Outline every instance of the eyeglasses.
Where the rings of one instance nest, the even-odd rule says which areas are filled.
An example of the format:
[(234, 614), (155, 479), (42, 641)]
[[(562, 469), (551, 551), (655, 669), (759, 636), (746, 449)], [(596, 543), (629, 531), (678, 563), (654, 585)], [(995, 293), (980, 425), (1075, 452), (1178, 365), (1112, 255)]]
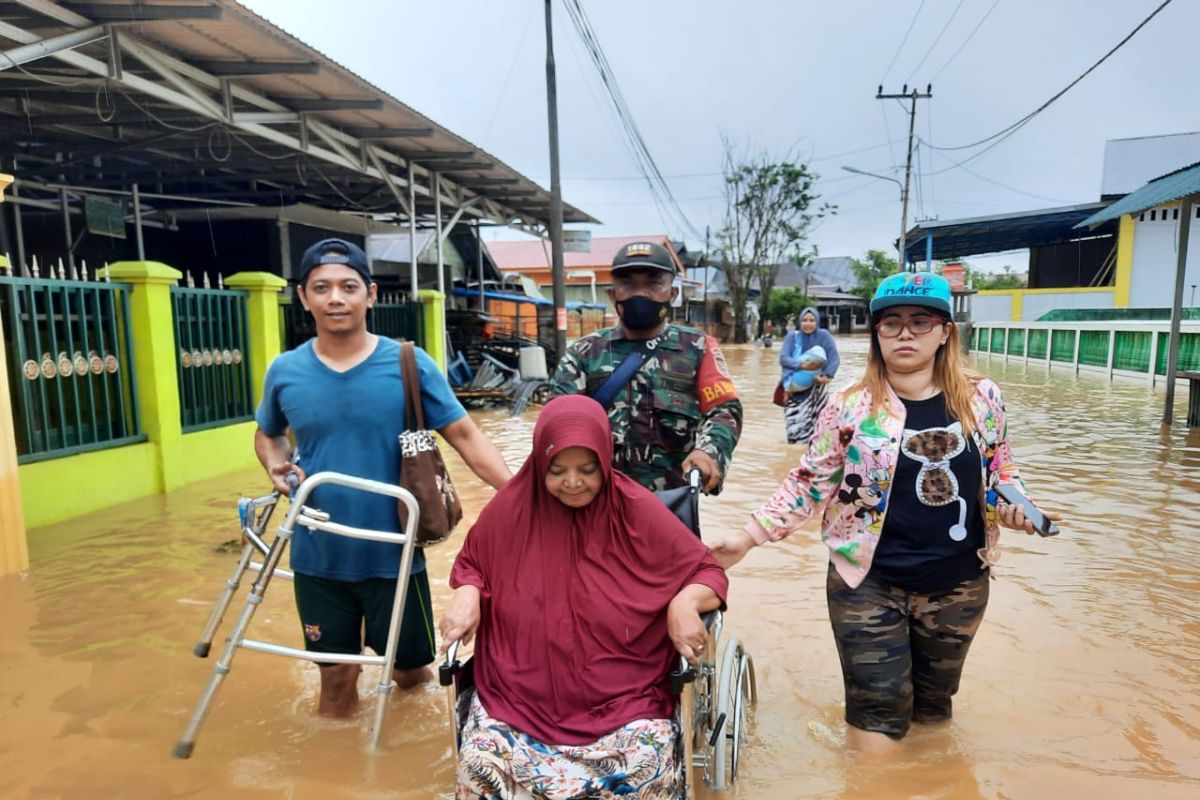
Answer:
[(944, 320), (930, 316), (921, 316), (909, 318), (907, 322), (900, 317), (893, 316), (886, 318), (875, 324), (875, 329), (881, 338), (897, 338), (905, 327), (914, 335), (922, 335), (928, 333), (937, 326), (945, 324)]

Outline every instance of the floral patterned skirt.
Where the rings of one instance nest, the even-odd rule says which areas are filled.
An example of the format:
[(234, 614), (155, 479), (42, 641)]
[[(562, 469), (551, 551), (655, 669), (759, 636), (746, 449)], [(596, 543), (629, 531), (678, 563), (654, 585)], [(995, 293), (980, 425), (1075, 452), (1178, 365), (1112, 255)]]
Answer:
[(681, 790), (681, 759), (677, 751), (678, 727), (669, 719), (642, 719), (630, 723), (586, 746), (547, 745), (489, 716), (473, 691), (470, 706), (462, 732), (457, 781), (457, 800), (593, 800), (605, 800), (633, 796), (647, 800), (677, 800)]

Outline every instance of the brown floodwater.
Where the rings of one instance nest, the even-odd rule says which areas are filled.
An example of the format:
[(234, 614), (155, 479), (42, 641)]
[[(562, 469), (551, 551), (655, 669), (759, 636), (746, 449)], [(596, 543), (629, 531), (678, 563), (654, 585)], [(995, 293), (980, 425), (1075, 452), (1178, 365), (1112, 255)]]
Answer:
[[(1068, 516), (1061, 537), (1049, 540), (1010, 533), (987, 615), (968, 661), (952, 724), (914, 730), (901, 757), (867, 764), (843, 752), (842, 685), (824, 601), (825, 554), (813, 525), (788, 541), (755, 550), (733, 571), (727, 630), (742, 638), (756, 660), (760, 700), (739, 783), (728, 798), (1055, 798), (1068, 795), (1165, 800), (1200, 797), (1200, 610), (1200, 437), (1160, 432), (1162, 388), (983, 357), (977, 363), (1004, 387), (1017, 457), (1035, 498)], [(29, 533), (30, 573), (0, 580), (0, 798), (430, 798), (447, 794), (454, 776), (443, 694), (431, 686), (394, 697), (379, 752), (364, 751), (371, 702), (351, 721), (328, 721), (315, 717), (316, 667), (248, 651), (240, 652), (188, 762), (169, 755), (213, 663), (193, 657), (191, 647), (235, 557), (218, 546), (237, 535), (236, 497), (265, 491), (262, 476), (250, 470)], [(770, 494), (797, 455), (783, 439), (781, 412), (770, 404), (777, 351), (745, 346), (726, 351), (747, 410), (745, 431), (725, 493), (702, 502), (706, 536), (742, 526), (746, 513)], [(301, 646), (289, 586), (276, 582), (251, 628), (251, 636)], [(515, 421), (502, 412), (474, 412), (514, 467), (527, 452), (536, 408)], [(446, 601), (445, 579), (464, 525), (451, 543), (429, 552), (436, 604)], [(490, 493), (452, 458), (470, 522)], [(863, 339), (843, 339), (842, 385), (859, 372), (865, 351)], [(374, 667), (360, 685), (369, 692)]]

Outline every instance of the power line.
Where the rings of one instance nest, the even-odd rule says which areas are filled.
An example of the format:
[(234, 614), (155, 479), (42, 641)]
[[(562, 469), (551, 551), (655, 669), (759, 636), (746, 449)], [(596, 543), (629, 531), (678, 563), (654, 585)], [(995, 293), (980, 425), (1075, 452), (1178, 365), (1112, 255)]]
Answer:
[(921, 1), (897, 49), (879, 82), (881, 84), (885, 82), (891, 70), (904, 47), (919, 17), (924, 5), (925, 0)]
[[(1010, 125), (989, 136), (969, 144), (947, 147), (941, 147), (928, 143), (929, 147), (935, 150), (950, 151), (969, 149), (996, 139), (1002, 140), (1026, 124), (1049, 107), (1090, 74), (1129, 41), (1173, 0), (1163, 0), (1163, 2), (1119, 42), (1079, 76), (1033, 111)], [(966, 160), (970, 160), (992, 148), (990, 147)]]
[[(1058, 198), (1045, 196), (1025, 191), (980, 174), (960, 164), (955, 164), (950, 168), (957, 168), (976, 178), (985, 182), (1018, 194), (1046, 201), (1060, 203), (1069, 203), (1073, 201)], [(939, 153), (938, 155), (945, 160), (950, 161), (949, 157)], [(937, 172), (932, 172), (925, 174), (929, 176), (940, 173)], [(921, 141), (920, 143), (928, 146), (928, 143)]]
[(644, 174), (651, 192), (674, 217), (694, 236), (701, 237), (699, 230), (695, 227), (679, 205), (652, 155), (625, 99), (601, 45), (580, 0), (563, 0), (564, 5), (599, 74), (623, 128), (636, 156), (635, 164)]
[(1001, 0), (994, 0), (992, 5), (968, 35), (962, 42), (958, 48), (936, 73), (931, 77), (930, 82), (935, 81), (957, 57), (971, 40), (998, 5)]
[(913, 69), (908, 81), (912, 82), (916, 74), (926, 61), (938, 44), (948, 28), (961, 9), (965, 0), (959, 0), (957, 5), (925, 54)]

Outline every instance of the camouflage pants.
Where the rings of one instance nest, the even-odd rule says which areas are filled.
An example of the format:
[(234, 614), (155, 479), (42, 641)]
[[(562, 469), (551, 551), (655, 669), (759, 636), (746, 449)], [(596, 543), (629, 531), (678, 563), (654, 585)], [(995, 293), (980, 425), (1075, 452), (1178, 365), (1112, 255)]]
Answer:
[(911, 722), (938, 722), (951, 718), (953, 695), (957, 692), (968, 649), (983, 618), (989, 595), (989, 572), (963, 582), (949, 590), (931, 594), (914, 593), (867, 577), (857, 589), (851, 589), (831, 565), (827, 580), (827, 597), (830, 617), (842, 667), (845, 689), (845, 718), (848, 723), (863, 730), (881, 732), (896, 740), (905, 737)]

